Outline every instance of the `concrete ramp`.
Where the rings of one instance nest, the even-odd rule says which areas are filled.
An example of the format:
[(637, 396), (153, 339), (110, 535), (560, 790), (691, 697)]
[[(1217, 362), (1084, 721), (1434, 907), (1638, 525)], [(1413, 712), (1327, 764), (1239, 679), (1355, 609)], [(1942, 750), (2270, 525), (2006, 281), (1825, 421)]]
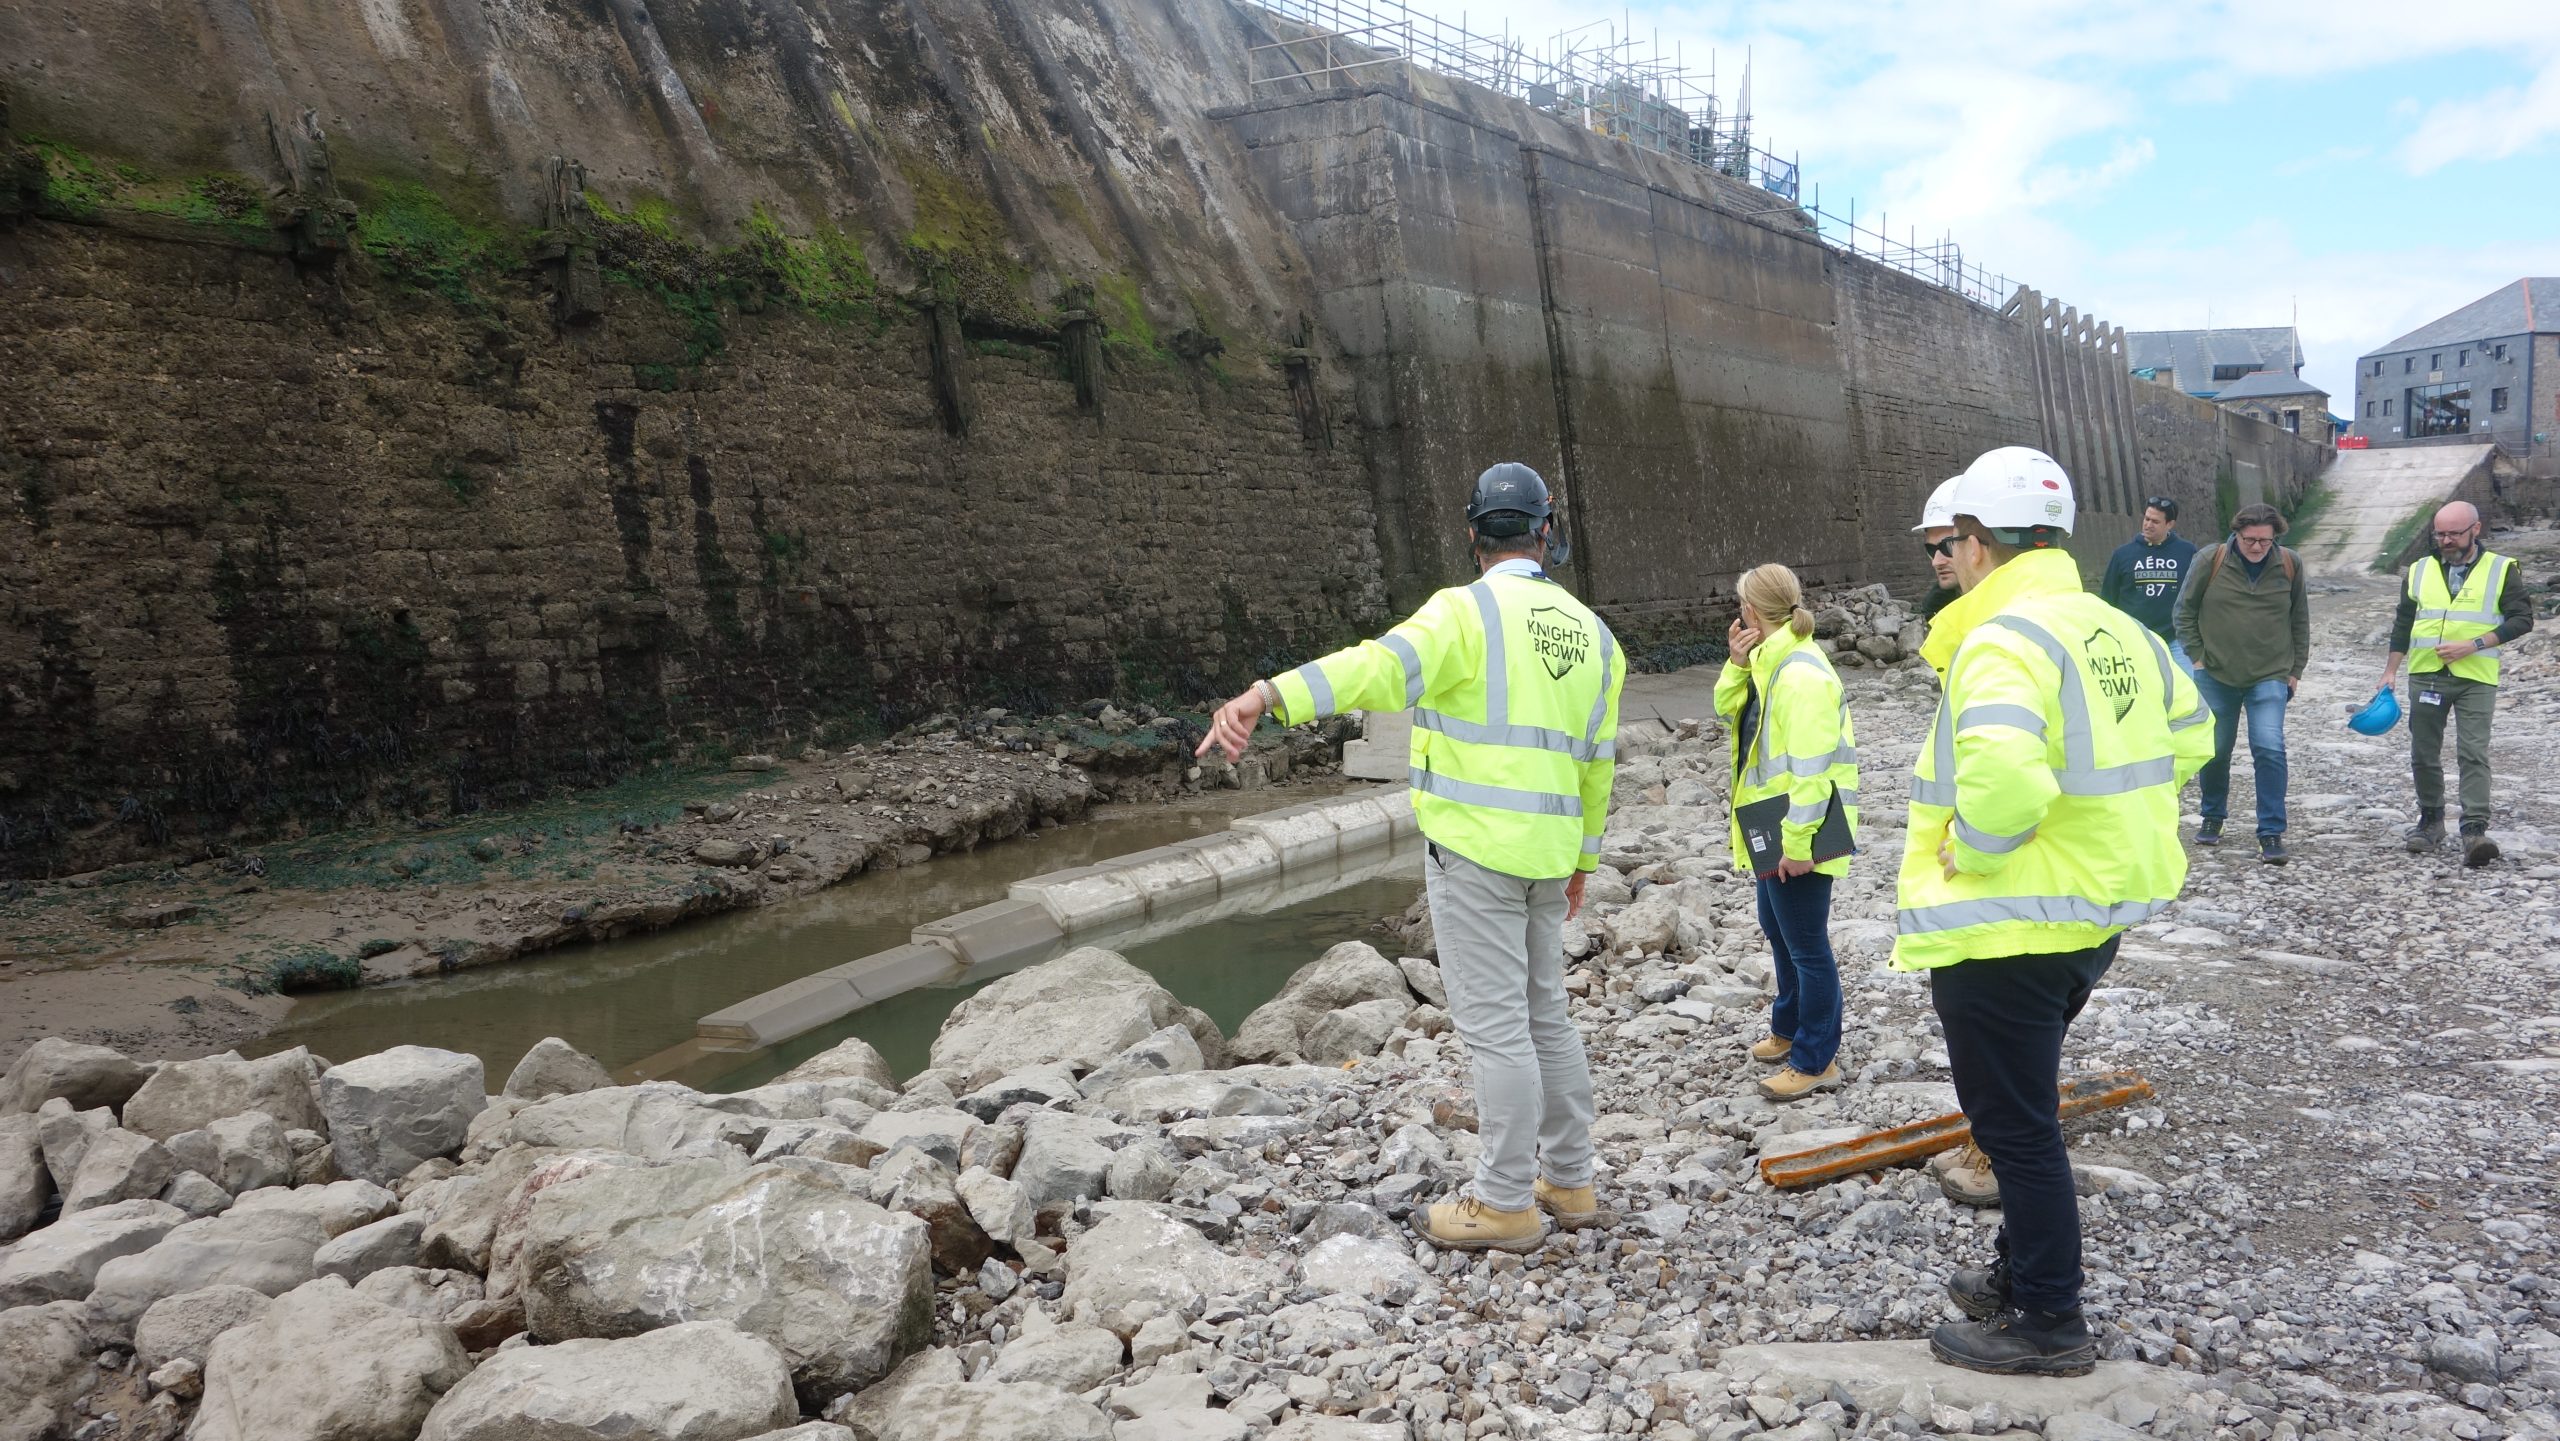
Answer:
[(2467, 481), (2487, 468), (2494, 447), (2482, 444), (2461, 446), (2424, 446), (2340, 451), (2321, 479), (2334, 496), (2311, 534), (2297, 539), (2294, 546), (2315, 572), (2339, 575), (2365, 574), (2375, 569), (2380, 550), (2393, 527), (2421, 505), (2447, 500)]

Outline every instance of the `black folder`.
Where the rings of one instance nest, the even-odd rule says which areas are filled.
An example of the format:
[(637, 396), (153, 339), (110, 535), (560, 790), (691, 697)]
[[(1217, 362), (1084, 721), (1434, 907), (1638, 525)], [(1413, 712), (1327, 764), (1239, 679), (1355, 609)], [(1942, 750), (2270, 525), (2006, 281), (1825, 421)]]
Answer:
[[(1738, 808), (1736, 816), (1754, 875), (1763, 878), (1774, 876), (1783, 858), (1783, 824), (1793, 802), (1790, 794), (1782, 793)], [(1853, 854), (1855, 847), (1846, 812), (1835, 786), (1823, 820), (1812, 839), (1811, 859), (1818, 864)]]

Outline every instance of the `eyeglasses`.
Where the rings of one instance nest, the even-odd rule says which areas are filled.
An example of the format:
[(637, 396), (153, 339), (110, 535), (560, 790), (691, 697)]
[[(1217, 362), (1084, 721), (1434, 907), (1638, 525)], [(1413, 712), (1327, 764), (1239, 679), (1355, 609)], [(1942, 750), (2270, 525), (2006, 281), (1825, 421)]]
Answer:
[(2273, 545), (2276, 538), (2272, 535), (2254, 537), (2243, 535), (2235, 537), (2240, 545), (2246, 547), (2261, 547)]
[(2438, 541), (2459, 540), (2471, 534), (2478, 528), (2474, 526), (2452, 531), (2440, 530), (2433, 531), (2433, 537)]
[(1958, 535), (1951, 535), (1935, 542), (1922, 542), (1924, 552), (1934, 557), (1952, 558), (1952, 548), (1962, 537)]

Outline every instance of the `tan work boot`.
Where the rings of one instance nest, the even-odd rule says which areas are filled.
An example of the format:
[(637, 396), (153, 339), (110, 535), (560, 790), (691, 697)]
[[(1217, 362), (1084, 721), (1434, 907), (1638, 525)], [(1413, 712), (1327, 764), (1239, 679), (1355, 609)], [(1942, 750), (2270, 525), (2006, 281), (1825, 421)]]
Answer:
[(1842, 1084), (1843, 1077), (1836, 1060), (1819, 1075), (1809, 1075), (1789, 1065), (1756, 1083), (1759, 1093), (1770, 1101), (1785, 1102), (1801, 1099), (1818, 1091), (1835, 1088)]
[(1772, 1034), (1763, 1038), (1749, 1048), (1749, 1054), (1754, 1060), (1766, 1063), (1777, 1063), (1785, 1061), (1792, 1051), (1792, 1039)]
[(1988, 1159), (1976, 1144), (1969, 1143), (1954, 1151), (1943, 1153), (1932, 1161), (1932, 1167), (1937, 1171), (1942, 1191), (1950, 1200), (1960, 1204), (1990, 1208), (2000, 1204), (2000, 1189)]
[(1513, 1212), (1488, 1207), (1470, 1193), (1414, 1211), (1410, 1223), (1414, 1231), (1433, 1245), (1447, 1250), (1533, 1252), (1546, 1241), (1546, 1228), (1537, 1204)]
[(1533, 1183), (1533, 1194), (1537, 1207), (1554, 1219), (1558, 1229), (1569, 1232), (1614, 1223), (1616, 1215), (1599, 1207), (1595, 1188), (1590, 1185), (1570, 1188), (1554, 1186), (1541, 1177)]

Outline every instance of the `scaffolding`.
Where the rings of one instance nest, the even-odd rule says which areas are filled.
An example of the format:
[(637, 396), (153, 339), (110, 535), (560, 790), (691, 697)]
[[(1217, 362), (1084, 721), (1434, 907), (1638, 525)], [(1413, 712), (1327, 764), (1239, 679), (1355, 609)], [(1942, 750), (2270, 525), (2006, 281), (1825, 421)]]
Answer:
[(1751, 214), (1952, 291), (1979, 305), (1997, 310), (2015, 294), (2017, 283), (1968, 259), (1951, 234), (1923, 241), (1914, 228), (1896, 238), (1882, 215), (1863, 221), (1853, 200), (1844, 214), (1824, 209), (1817, 184), (1808, 198), (1797, 157), (1774, 154), (1754, 138), (1747, 56), (1735, 103), (1727, 107), (1718, 95), (1713, 51), (1704, 67), (1693, 67), (1676, 44), (1666, 52), (1657, 35), (1640, 37), (1625, 20), (1602, 20), (1538, 40), (1510, 33), (1490, 34), (1391, 0), (1251, 0), (1252, 7), (1302, 33), (1269, 26), (1276, 39), (1249, 48), (1249, 85), (1258, 94), (1276, 87), (1334, 88), (1361, 85), (1378, 68), (1406, 64), (1511, 97), (1576, 126), (1757, 187), (1783, 203)]

